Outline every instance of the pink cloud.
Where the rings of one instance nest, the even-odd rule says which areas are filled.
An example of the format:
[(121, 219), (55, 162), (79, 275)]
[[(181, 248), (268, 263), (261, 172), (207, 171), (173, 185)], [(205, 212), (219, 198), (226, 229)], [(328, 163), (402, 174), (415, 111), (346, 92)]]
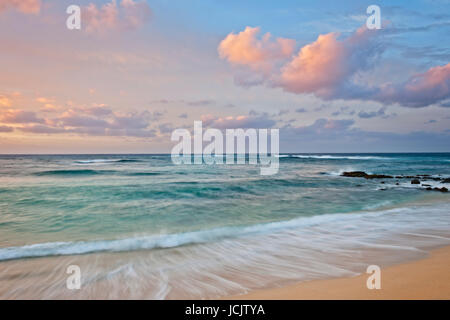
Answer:
[(5, 123), (43, 123), (45, 122), (45, 120), (37, 117), (36, 113), (27, 111), (19, 110), (7, 110), (0, 113), (0, 122)]
[(10, 107), (12, 104), (12, 102), (10, 98), (6, 96), (2, 95), (0, 95), (0, 107)]
[(438, 103), (442, 105), (447, 105), (446, 99), (450, 98), (450, 64), (432, 68), (425, 72), (414, 76), (403, 83), (397, 84), (383, 84), (373, 87), (368, 86), (355, 79), (358, 74), (369, 69), (380, 55), (384, 49), (379, 37), (381, 33), (375, 30), (369, 30), (365, 27), (361, 27), (348, 37), (341, 39), (338, 33), (330, 33), (318, 36), (317, 40), (300, 48), (296, 55), (292, 57), (294, 40), (278, 38), (275, 42), (270, 40), (270, 34), (264, 35), (261, 41), (256, 38), (259, 28), (248, 27), (238, 34), (231, 33), (218, 45), (219, 56), (234, 65), (244, 66), (248, 69), (235, 75), (235, 81), (238, 85), (247, 86), (265, 84), (271, 87), (279, 87), (288, 92), (299, 94), (313, 94), (324, 99), (356, 99), (377, 101), (391, 104), (396, 103), (408, 107), (422, 107)]
[(21, 94), (18, 92), (14, 92), (10, 93), (0, 94), (0, 108), (5, 107), (10, 108), (8, 107), (12, 107), (21, 97)]
[(274, 64), (278, 61), (288, 58), (293, 54), (295, 46), (295, 40), (282, 38), (271, 39), (270, 33), (264, 34), (261, 39), (257, 38), (260, 28), (245, 27), (245, 30), (237, 34), (231, 33), (219, 44), (218, 51), (221, 58), (225, 59), (231, 63), (237, 65), (244, 65), (249, 67), (255, 71), (267, 72), (271, 70)]
[(348, 81), (356, 72), (367, 67), (374, 56), (380, 51), (376, 49), (376, 41), (372, 41), (376, 34), (364, 28), (359, 29), (349, 37), (342, 40), (338, 39), (339, 33), (331, 33), (319, 36), (316, 41), (304, 46), (293, 57), (295, 41), (291, 39), (278, 38), (275, 42), (270, 40), (270, 34), (264, 35), (261, 41), (256, 38), (259, 28), (248, 27), (237, 35), (230, 33), (220, 44), (218, 49), (220, 57), (229, 61), (230, 63), (248, 67), (253, 73), (239, 74), (235, 79), (237, 83), (245, 86), (265, 83), (273, 87), (280, 87), (286, 91), (296, 93), (312, 93), (325, 98), (333, 96), (344, 83)]
[(301, 48), (296, 57), (286, 64), (281, 70), (281, 75), (276, 81), (276, 85), (282, 87), (284, 90), (295, 93), (314, 93), (319, 96), (326, 98), (331, 97), (342, 87), (343, 83), (348, 81), (357, 71), (362, 70), (368, 65), (376, 50), (372, 50), (375, 42), (371, 43), (370, 42), (376, 34), (364, 28), (360, 28), (351, 36), (342, 40), (338, 40), (339, 33), (331, 33), (319, 36), (316, 41)]
[(41, 0), (1, 0), (0, 3), (0, 12), (6, 11), (6, 10), (10, 9), (14, 9), (22, 13), (27, 14), (37, 14), (40, 12), (41, 4), (42, 4)]
[(381, 87), (379, 93), (373, 98), (378, 101), (389, 103), (399, 103), (405, 106), (414, 107), (422, 107), (442, 101), (450, 98), (450, 63), (446, 64), (447, 65), (432, 67), (426, 72), (414, 75), (405, 82), (399, 85), (395, 85), (389, 84)]
[(119, 6), (117, 5), (116, 0), (112, 0), (111, 2), (107, 3), (100, 7), (97, 7), (96, 4), (92, 3), (82, 9), (82, 20), (85, 26), (85, 30), (89, 33), (102, 33), (108, 30), (114, 30), (133, 29), (138, 27), (148, 21), (151, 16), (151, 10), (147, 3), (144, 1), (137, 2), (132, 0), (122, 0)]

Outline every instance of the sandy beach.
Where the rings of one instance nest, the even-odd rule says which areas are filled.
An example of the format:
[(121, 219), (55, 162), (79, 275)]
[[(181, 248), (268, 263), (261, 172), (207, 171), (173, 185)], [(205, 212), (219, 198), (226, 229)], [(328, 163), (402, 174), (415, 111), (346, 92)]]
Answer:
[(381, 270), (381, 289), (377, 290), (367, 290), (366, 283), (369, 274), (362, 274), (356, 277), (309, 281), (285, 287), (272, 289), (254, 291), (247, 294), (233, 297), (230, 299), (260, 299), (264, 300), (275, 299), (286, 299), (290, 300), (299, 299), (391, 299), (450, 299), (450, 246), (448, 246), (431, 251), (428, 257), (420, 260), (387, 267)]

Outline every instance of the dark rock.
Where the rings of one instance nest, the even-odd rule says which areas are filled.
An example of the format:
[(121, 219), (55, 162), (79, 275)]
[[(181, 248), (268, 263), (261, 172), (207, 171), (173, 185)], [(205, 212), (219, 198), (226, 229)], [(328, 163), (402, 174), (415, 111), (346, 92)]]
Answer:
[(348, 177), (364, 177), (364, 178), (368, 176), (368, 174), (364, 172), (360, 171), (355, 171), (351, 172), (343, 172), (341, 176)]
[(397, 185), (399, 185), (398, 181), (396, 184)]
[(427, 184), (422, 184), (422, 186), (427, 187), (431, 187), (431, 185)]
[(386, 183), (383, 181), (379, 183), (384, 184)]
[(431, 187), (427, 187), (426, 190), (433, 190), (433, 188)]
[(444, 187), (441, 188), (435, 187), (434, 190), (442, 192), (448, 192), (448, 189)]
[(442, 180), (441, 183), (450, 183), (450, 178), (446, 178)]
[(374, 174), (372, 175), (368, 175), (364, 178), (369, 179), (384, 179), (384, 178), (388, 179), (393, 178), (393, 176), (385, 175), (378, 174)]
[(414, 180), (411, 180), (411, 184), (420, 184), (420, 180), (416, 179), (412, 179)]

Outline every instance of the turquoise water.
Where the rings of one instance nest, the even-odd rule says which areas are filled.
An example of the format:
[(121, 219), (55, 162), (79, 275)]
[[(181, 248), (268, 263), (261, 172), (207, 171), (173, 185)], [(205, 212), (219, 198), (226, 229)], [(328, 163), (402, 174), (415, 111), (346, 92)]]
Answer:
[[(323, 154), (281, 155), (279, 174), (261, 177), (258, 165), (173, 165), (169, 155), (120, 155), (0, 156), (0, 269), (15, 260), (42, 259), (55, 256), (82, 257), (110, 252), (139, 254), (159, 250), (196, 250), (195, 245), (219, 245), (225, 241), (236, 241), (243, 252), (259, 250), (249, 244), (243, 247), (241, 241), (248, 241), (282, 233), (288, 234), (301, 229), (305, 238), (323, 224), (330, 226), (330, 221), (345, 222), (345, 226), (355, 226), (351, 237), (367, 236), (363, 218), (375, 212), (383, 212), (383, 225), (375, 234), (387, 236), (383, 232), (399, 227), (400, 215), (390, 218), (384, 214), (404, 209), (408, 211), (408, 227), (436, 231), (447, 240), (446, 231), (450, 232), (449, 194), (424, 190), (421, 186), (411, 185), (408, 179), (367, 180), (362, 178), (348, 178), (339, 176), (344, 171), (363, 171), (370, 173), (397, 175), (425, 174), (436, 177), (450, 177), (450, 153), (442, 154)], [(430, 218), (413, 210), (419, 204), (429, 206)], [(226, 256), (225, 250), (214, 250), (219, 258)], [(444, 186), (441, 182), (429, 180), (422, 183)], [(163, 262), (154, 261), (145, 265), (150, 268)], [(322, 247), (336, 246), (323, 240)], [(313, 221), (314, 229), (304, 228)], [(288, 244), (277, 238), (270, 241)]]

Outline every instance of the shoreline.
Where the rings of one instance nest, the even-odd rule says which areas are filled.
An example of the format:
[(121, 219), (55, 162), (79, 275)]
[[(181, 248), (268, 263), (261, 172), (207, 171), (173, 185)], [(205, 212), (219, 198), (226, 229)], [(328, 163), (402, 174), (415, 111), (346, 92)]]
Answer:
[(228, 297), (225, 299), (266, 300), (346, 300), (350, 299), (363, 300), (370, 300), (385, 299), (389, 300), (406, 299), (418, 300), (423, 299), (429, 299), (450, 300), (450, 246), (446, 246), (430, 251), (425, 258), (389, 266), (381, 269), (381, 289), (368, 290), (366, 284), (369, 274), (363, 273), (354, 277), (313, 280), (277, 288), (256, 290), (242, 295)]
[[(448, 229), (449, 207), (447, 202), (437, 203), (426, 197), (425, 201), (419, 201), (408, 207), (375, 211), (371, 214), (334, 214), (330, 221), (327, 216), (312, 216), (319, 221), (296, 225), (290, 228), (248, 237), (237, 237), (237, 242), (230, 240), (195, 244), (191, 246), (177, 246), (161, 250), (103, 251), (81, 254), (49, 255), (33, 258), (13, 259), (0, 262), (0, 298), (5, 299), (220, 299), (445, 299), (450, 299), (450, 275), (447, 268), (450, 263), (450, 246)], [(66, 288), (66, 266), (77, 264), (83, 272), (83, 290), (74, 292)], [(381, 290), (368, 290), (365, 283), (369, 275), (365, 273), (367, 266), (377, 263), (382, 269)], [(407, 285), (407, 290), (398, 291), (398, 281), (392, 281), (388, 278), (399, 280), (401, 286)], [(395, 274), (389, 277), (391, 268), (405, 267)], [(270, 243), (271, 247), (266, 250), (260, 248), (262, 243)], [(220, 263), (205, 265), (212, 257)], [(195, 291), (182, 284), (190, 282)], [(410, 264), (423, 264), (425, 260), (426, 264), (411, 268)], [(160, 269), (168, 270), (161, 278)], [(395, 285), (393, 289), (388, 287), (386, 281)], [(235, 259), (219, 260), (223, 257), (235, 257)], [(149, 274), (149, 264), (153, 267)]]

